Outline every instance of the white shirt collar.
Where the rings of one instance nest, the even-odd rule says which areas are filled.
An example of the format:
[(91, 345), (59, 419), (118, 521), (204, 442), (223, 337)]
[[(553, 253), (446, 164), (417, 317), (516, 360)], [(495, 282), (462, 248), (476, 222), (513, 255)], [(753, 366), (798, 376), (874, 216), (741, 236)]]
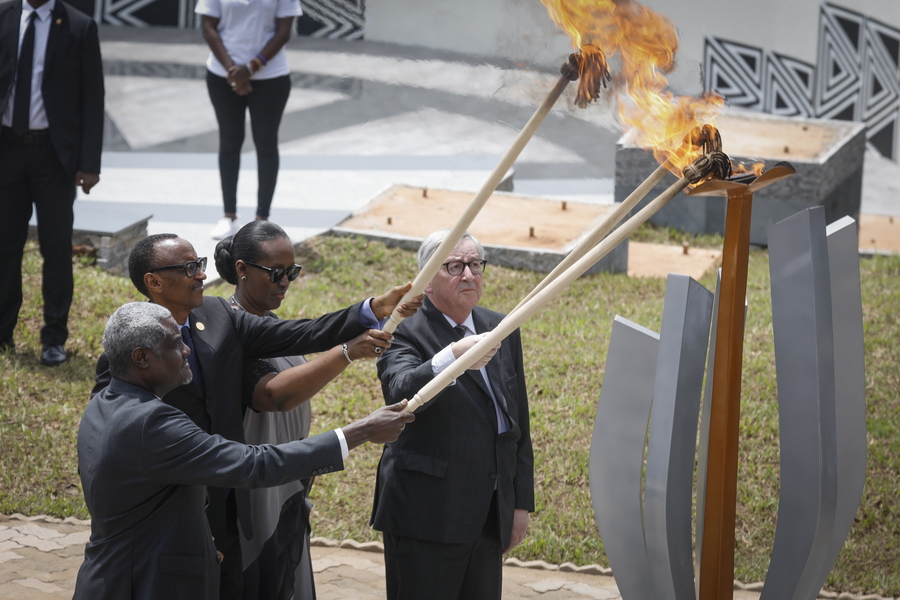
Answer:
[(37, 19), (43, 22), (49, 19), (52, 12), (55, 7), (55, 0), (50, 0), (36, 9), (27, 0), (23, 0), (23, 21), (24, 23), (33, 11), (37, 13)]
[[(458, 324), (465, 326), (470, 333), (475, 334), (477, 333), (475, 328), (472, 314), (471, 312), (463, 322)], [(458, 325), (453, 319), (442, 313), (442, 314), (453, 329)]]

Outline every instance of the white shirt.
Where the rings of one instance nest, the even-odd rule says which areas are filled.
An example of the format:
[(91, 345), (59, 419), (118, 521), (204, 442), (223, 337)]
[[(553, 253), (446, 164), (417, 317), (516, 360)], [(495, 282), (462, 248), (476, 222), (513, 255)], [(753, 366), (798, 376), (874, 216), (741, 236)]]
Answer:
[[(55, 0), (50, 0), (36, 9), (25, 0), (22, 5), (22, 11), (20, 19), (18, 49), (17, 58), (21, 53), (21, 47), (30, 15), (34, 12), (38, 13), (34, 22), (34, 49), (33, 58), (29, 123), (29, 129), (34, 130), (48, 129), (49, 125), (41, 90), (42, 85), (47, 44), (51, 23), (52, 12), (55, 6)], [(15, 85), (13, 85), (7, 104), (2, 115), (2, 124), (6, 126), (12, 126)]]
[[(276, 19), (303, 15), (299, 0), (198, 0), (195, 13), (219, 19), (217, 30), (229, 55), (236, 65), (244, 65), (262, 51), (265, 46), (274, 36), (276, 29)], [(251, 79), (267, 79), (288, 75), (290, 71), (283, 47), (264, 67), (251, 76)], [(211, 52), (207, 61), (207, 67), (210, 72), (221, 77), (227, 77), (227, 70)]]

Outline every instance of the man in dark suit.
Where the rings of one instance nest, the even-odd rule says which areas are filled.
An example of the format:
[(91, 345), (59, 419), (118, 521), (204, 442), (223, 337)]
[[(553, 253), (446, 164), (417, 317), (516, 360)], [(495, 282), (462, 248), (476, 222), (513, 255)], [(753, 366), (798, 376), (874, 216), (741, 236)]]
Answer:
[[(182, 411), (204, 431), (220, 435), (229, 440), (243, 442), (243, 416), (248, 407), (242, 404), (242, 365), (245, 360), (322, 352), (379, 325), (379, 320), (388, 317), (410, 285), (394, 287), (390, 292), (315, 319), (287, 320), (262, 318), (245, 311), (233, 310), (225, 298), (203, 297), (206, 259), (199, 259), (192, 245), (174, 234), (156, 234), (140, 240), (128, 256), (130, 277), (138, 290), (153, 302), (169, 309), (193, 352), (191, 367), (195, 381), (177, 387), (162, 398), (164, 402)], [(210, 488), (207, 514), (218, 551), (223, 552), (221, 598), (241, 598), (242, 566), (237, 519), (246, 535), (252, 538), (249, 497), (245, 490), (219, 486)], [(106, 387), (110, 380), (107, 357), (103, 354), (98, 361), (94, 394)], [(383, 331), (369, 331), (379, 349), (389, 346), (391, 336)], [(405, 312), (411, 315), (421, 304), (421, 299), (407, 304)]]
[[(395, 442), (386, 446), (379, 464), (372, 523), (384, 535), (387, 599), (474, 600), (500, 600), (502, 583), (501, 555), (521, 542), (527, 529), (528, 513), (534, 509), (533, 458), (520, 335), (518, 330), (417, 411), (417, 418)], [(398, 326), (391, 346), (376, 363), (386, 403), (391, 404), (411, 397), (498, 324), (504, 315), (479, 307), (485, 263), (484, 249), (473, 236), (465, 234), (425, 290), (427, 295), (423, 308)], [(444, 229), (425, 238), (418, 252), (420, 270), (449, 232)]]
[(0, 223), (0, 351), (14, 349), (13, 335), (22, 301), (21, 265), (33, 204), (37, 212), (39, 249), (44, 260), (42, 288), (45, 324), (41, 330), (41, 363), (53, 367), (67, 360), (65, 345), (68, 335), (67, 320), (73, 294), (72, 252), (73, 208), (77, 185), (87, 194), (99, 180), (104, 112), (104, 85), (97, 27), (92, 19), (61, 0), (16, 0), (0, 5), (0, 191), (4, 213)]
[(255, 487), (278, 485), (289, 481), (343, 469), (343, 461), (349, 450), (367, 441), (382, 443), (394, 440), (413, 416), (383, 407), (361, 420), (340, 429), (283, 445), (247, 446), (202, 432), (185, 414), (159, 400), (175, 387), (190, 383), (192, 375), (188, 359), (190, 353), (170, 312), (159, 305), (143, 302), (123, 305), (112, 315), (104, 331), (103, 343), (113, 376), (109, 386), (92, 398), (82, 418), (78, 436), (79, 473), (91, 518), (91, 538), (85, 549), (85, 558), (77, 577), (74, 598), (80, 600), (166, 599), (213, 600), (218, 597), (219, 574), (215, 547), (204, 513), (206, 485)]

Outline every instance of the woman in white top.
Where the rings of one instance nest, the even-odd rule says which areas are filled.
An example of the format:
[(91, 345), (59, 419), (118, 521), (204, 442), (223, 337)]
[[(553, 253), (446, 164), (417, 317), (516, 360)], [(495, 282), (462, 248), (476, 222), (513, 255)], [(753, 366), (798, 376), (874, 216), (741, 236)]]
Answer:
[(302, 14), (299, 0), (199, 0), (194, 12), (201, 15), (203, 36), (211, 50), (207, 63), (207, 86), (219, 126), (219, 167), (225, 214), (211, 231), (212, 238), (221, 239), (237, 232), (237, 187), (241, 150), (244, 139), (246, 113), (249, 108), (253, 140), (256, 147), (258, 166), (258, 190), (256, 219), (267, 219), (275, 189), (279, 165), (278, 142), (278, 127), (291, 90), (290, 70), (283, 47), (290, 37), (294, 18)]

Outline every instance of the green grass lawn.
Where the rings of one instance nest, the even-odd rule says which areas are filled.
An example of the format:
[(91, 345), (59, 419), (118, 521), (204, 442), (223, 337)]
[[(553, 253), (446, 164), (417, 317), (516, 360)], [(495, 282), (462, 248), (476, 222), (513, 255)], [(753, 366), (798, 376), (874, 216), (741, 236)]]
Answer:
[[(533, 430), (537, 506), (526, 541), (512, 553), (521, 559), (607, 565), (593, 515), (588, 484), (589, 447), (613, 317), (617, 314), (658, 332), (666, 281), (601, 274), (582, 278), (522, 327)], [(77, 474), (75, 443), (79, 419), (85, 407), (105, 321), (119, 303), (140, 299), (128, 279), (110, 276), (87, 264), (76, 265), (76, 296), (70, 320), (69, 362), (53, 370), (38, 365), (41, 312), (39, 289), (40, 258), (34, 245), (28, 245), (24, 268), (26, 296), (17, 333), (18, 355), (0, 357), (0, 512), (87, 517)], [(897, 310), (900, 305), (900, 257), (875, 257), (861, 260), (865, 328), (868, 417), (868, 478), (858, 517), (826, 587), (834, 591), (900, 596), (900, 434), (900, 364), (895, 353), (900, 337)], [(767, 255), (765, 251), (751, 251), (748, 291), (749, 309), (745, 343), (737, 523), (736, 578), (747, 583), (765, 578), (777, 515), (779, 478), (778, 420)], [(317, 238), (305, 245), (298, 261), (304, 265), (303, 277), (293, 286), (279, 314), (284, 317), (317, 316), (415, 277), (413, 253), (359, 240)], [(368, 525), (379, 446), (366, 445), (352, 453), (345, 472), (318, 478), (312, 493), (314, 536), (367, 541), (380, 538)], [(313, 400), (314, 432), (325, 431), (367, 414), (382, 402), (373, 362), (357, 362)], [(540, 281), (543, 275), (491, 266), (485, 277), (484, 306), (507, 312)], [(682, 235), (650, 230), (640, 234), (644, 239), (681, 241)], [(214, 286), (207, 294), (230, 295), (230, 286)], [(722, 240), (690, 238), (692, 245), (719, 244)], [(700, 282), (714, 290), (713, 273)]]

